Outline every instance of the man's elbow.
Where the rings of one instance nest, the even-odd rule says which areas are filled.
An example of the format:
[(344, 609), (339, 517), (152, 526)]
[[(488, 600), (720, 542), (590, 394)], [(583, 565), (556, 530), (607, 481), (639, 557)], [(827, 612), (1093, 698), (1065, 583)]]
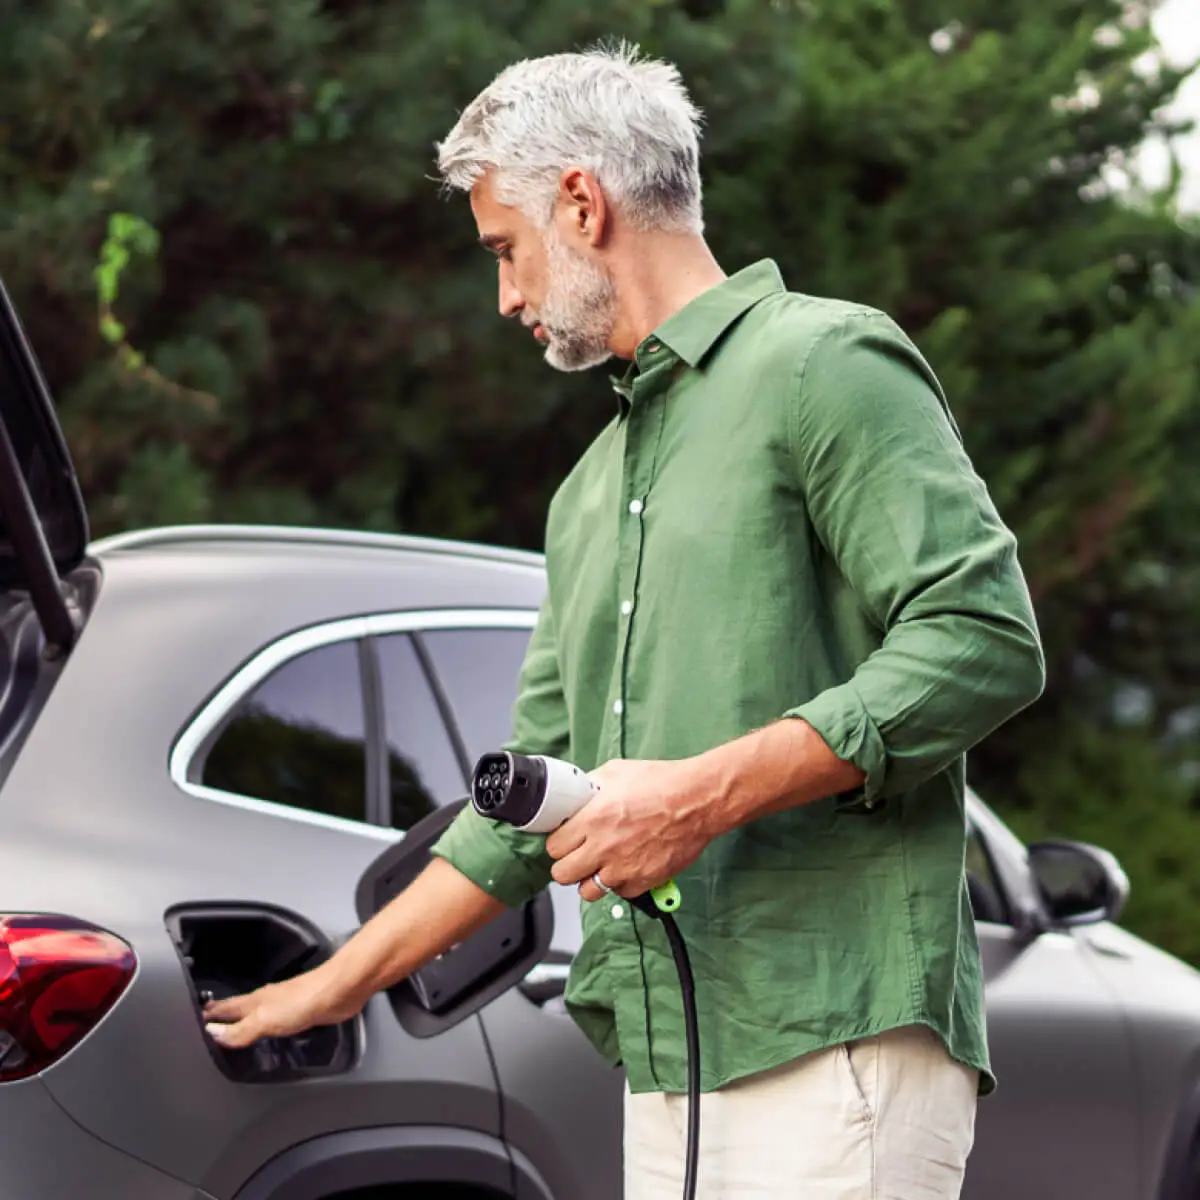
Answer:
[(1044, 651), (1035, 628), (1023, 626), (1013, 632), (999, 651), (1005, 665), (999, 674), (1005, 679), (1005, 720), (1034, 704), (1043, 694), (1046, 684), (1046, 667)]
[(1046, 667), (1044, 654), (1040, 645), (1035, 639), (1030, 651), (1025, 655), (1022, 674), (1023, 694), (1021, 708), (1029, 707), (1042, 696), (1046, 685)]

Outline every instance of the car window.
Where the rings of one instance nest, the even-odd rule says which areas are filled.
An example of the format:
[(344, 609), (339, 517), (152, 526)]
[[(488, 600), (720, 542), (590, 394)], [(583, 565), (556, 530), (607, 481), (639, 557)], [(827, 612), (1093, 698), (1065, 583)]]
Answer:
[(341, 642), (311, 650), (281, 665), (236, 707), (206, 757), (200, 781), (206, 786), (309, 810), (356, 820), (366, 820), (366, 754), (365, 721), (357, 643)]
[(421, 636), (442, 686), (447, 693), (471, 762), (505, 744), (511, 735), (512, 708), (516, 698), (518, 678), (531, 634), (531, 629), (482, 628), (478, 629), (450, 629), (425, 632)]
[(965, 865), (970, 899), (975, 920), (1008, 925), (1010, 920), (1007, 903), (984, 839), (972, 821), (968, 827)]
[(381, 680), (389, 761), (390, 825), (405, 830), (440, 805), (465, 797), (467, 785), (430, 685), (408, 634), (397, 634), (376, 639)]

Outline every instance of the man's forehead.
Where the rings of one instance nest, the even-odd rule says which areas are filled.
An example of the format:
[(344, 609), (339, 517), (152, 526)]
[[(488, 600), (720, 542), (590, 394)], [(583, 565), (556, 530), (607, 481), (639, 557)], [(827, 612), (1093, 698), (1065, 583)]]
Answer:
[(492, 172), (488, 171), (477, 179), (470, 189), (470, 200), (471, 206), (477, 217), (485, 216), (495, 219), (515, 210), (501, 203), (496, 197)]
[(493, 248), (499, 243), (508, 241), (526, 228), (528, 222), (519, 208), (505, 204), (496, 198), (489, 176), (484, 176), (473, 185), (470, 195), (471, 206), (479, 234), (479, 240), (485, 247)]

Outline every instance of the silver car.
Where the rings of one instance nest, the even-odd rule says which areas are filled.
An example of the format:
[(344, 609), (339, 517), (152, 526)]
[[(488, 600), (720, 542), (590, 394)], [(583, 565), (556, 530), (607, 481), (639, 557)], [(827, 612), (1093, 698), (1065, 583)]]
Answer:
[[(562, 988), (580, 933), (577, 893), (558, 886), (469, 939), (344, 1023), (226, 1053), (203, 1034), (201, 1001), (290, 976), (322, 960), (425, 864), (429, 845), (462, 804), (473, 762), (505, 739), (518, 669), (545, 585), (539, 556), (436, 541), (311, 530), (235, 527), (155, 529), (91, 543), (74, 472), (44, 384), (6, 295), (0, 287), (0, 638), (4, 667), (0, 709), (0, 1195), (9, 1200), (612, 1200), (621, 1195), (621, 1074), (600, 1062), (562, 1009)], [(1115, 926), (1128, 886), (1111, 855), (1070, 841), (1025, 847), (972, 795), (969, 880), (983, 951), (997, 1092), (981, 1104), (967, 1200), (1196, 1200), (1200, 1193), (1200, 974)]]

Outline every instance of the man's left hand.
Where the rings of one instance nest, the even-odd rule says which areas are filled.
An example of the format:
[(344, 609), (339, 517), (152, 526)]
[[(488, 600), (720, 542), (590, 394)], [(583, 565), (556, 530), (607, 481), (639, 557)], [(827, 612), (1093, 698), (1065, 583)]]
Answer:
[(675, 761), (612, 760), (588, 774), (600, 789), (587, 805), (547, 838), (546, 849), (555, 860), (552, 877), (561, 884), (581, 883), (580, 892), (584, 899), (595, 902), (605, 894), (592, 878), (595, 872), (604, 884), (623, 897), (633, 898), (667, 881), (695, 861), (712, 838), (711, 785), (695, 758)]

